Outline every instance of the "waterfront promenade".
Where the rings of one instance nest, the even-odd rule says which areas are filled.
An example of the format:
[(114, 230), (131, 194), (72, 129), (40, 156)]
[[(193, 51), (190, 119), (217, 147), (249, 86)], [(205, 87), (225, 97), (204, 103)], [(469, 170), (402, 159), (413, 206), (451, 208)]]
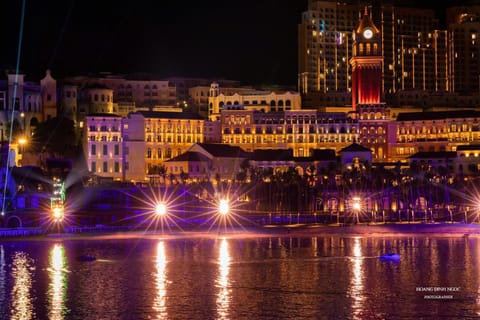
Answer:
[(210, 226), (199, 226), (188, 228), (172, 228), (166, 227), (160, 230), (148, 229), (141, 229), (129, 227), (94, 226), (88, 227), (67, 227), (60, 232), (53, 230), (43, 230), (39, 228), (32, 228), (0, 229), (0, 238), (7, 239), (30, 238), (84, 238), (88, 237), (101, 238), (115, 238), (156, 237), (160, 236), (171, 237), (221, 236), (236, 237), (267, 236), (323, 236), (328, 235), (396, 237), (412, 235), (421, 235), (441, 237), (480, 237), (480, 224), (444, 223), (383, 223), (381, 224), (296, 224), (270, 225), (225, 227), (216, 225)]

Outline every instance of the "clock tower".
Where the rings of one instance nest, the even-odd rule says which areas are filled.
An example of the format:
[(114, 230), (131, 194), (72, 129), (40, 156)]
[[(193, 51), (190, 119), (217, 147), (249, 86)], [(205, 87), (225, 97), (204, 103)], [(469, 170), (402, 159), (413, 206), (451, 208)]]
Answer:
[(359, 135), (359, 143), (372, 151), (372, 161), (379, 162), (388, 160), (391, 152), (389, 149), (390, 144), (389, 141), (395, 141), (391, 135), (395, 133), (395, 130), (390, 130), (391, 122), (389, 119), (389, 110), (381, 100), (382, 84), (382, 75), (383, 57), (381, 49), (381, 34), (379, 30), (372, 21), (366, 7), (365, 11), (361, 19), (357, 28), (353, 32), (352, 57), (350, 61), (352, 68), (352, 108), (353, 114), (358, 120), (360, 130)]
[(366, 6), (364, 13), (358, 27), (353, 32), (352, 58), (349, 60), (352, 67), (352, 108), (354, 113), (358, 111), (357, 106), (360, 104), (376, 104), (380, 103), (382, 82), (382, 70), (383, 58), (380, 47), (381, 41), (381, 37), (379, 29), (373, 23), (369, 15)]

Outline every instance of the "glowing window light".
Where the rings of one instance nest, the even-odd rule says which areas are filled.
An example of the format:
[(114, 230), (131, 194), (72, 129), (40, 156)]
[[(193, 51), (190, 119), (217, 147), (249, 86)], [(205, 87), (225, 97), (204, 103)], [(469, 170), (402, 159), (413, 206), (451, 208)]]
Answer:
[(223, 215), (227, 215), (229, 212), (229, 201), (226, 199), (221, 199), (219, 205), (219, 213)]

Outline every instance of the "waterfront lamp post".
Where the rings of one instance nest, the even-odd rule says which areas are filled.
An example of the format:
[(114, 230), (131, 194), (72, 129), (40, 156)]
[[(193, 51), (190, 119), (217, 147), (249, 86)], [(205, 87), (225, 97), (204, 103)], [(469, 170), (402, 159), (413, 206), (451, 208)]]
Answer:
[(218, 211), (221, 215), (226, 216), (229, 212), (229, 203), (228, 199), (220, 199), (218, 209)]
[(162, 217), (166, 215), (168, 211), (167, 205), (163, 202), (160, 202), (156, 204), (155, 209), (155, 214), (158, 216)]
[(361, 201), (360, 197), (353, 197), (352, 202), (352, 207), (355, 215), (356, 223), (359, 223), (359, 212), (361, 209), (361, 205), (360, 201)]

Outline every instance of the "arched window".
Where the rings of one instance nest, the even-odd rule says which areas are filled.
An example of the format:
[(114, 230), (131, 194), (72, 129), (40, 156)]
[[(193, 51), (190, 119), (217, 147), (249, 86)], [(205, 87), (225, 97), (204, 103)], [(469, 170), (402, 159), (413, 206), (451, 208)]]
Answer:
[(276, 104), (274, 100), (271, 100), (270, 105), (271, 106), (273, 107), (277, 105)]
[(291, 106), (291, 101), (290, 100), (286, 100), (285, 103), (286, 106)]

